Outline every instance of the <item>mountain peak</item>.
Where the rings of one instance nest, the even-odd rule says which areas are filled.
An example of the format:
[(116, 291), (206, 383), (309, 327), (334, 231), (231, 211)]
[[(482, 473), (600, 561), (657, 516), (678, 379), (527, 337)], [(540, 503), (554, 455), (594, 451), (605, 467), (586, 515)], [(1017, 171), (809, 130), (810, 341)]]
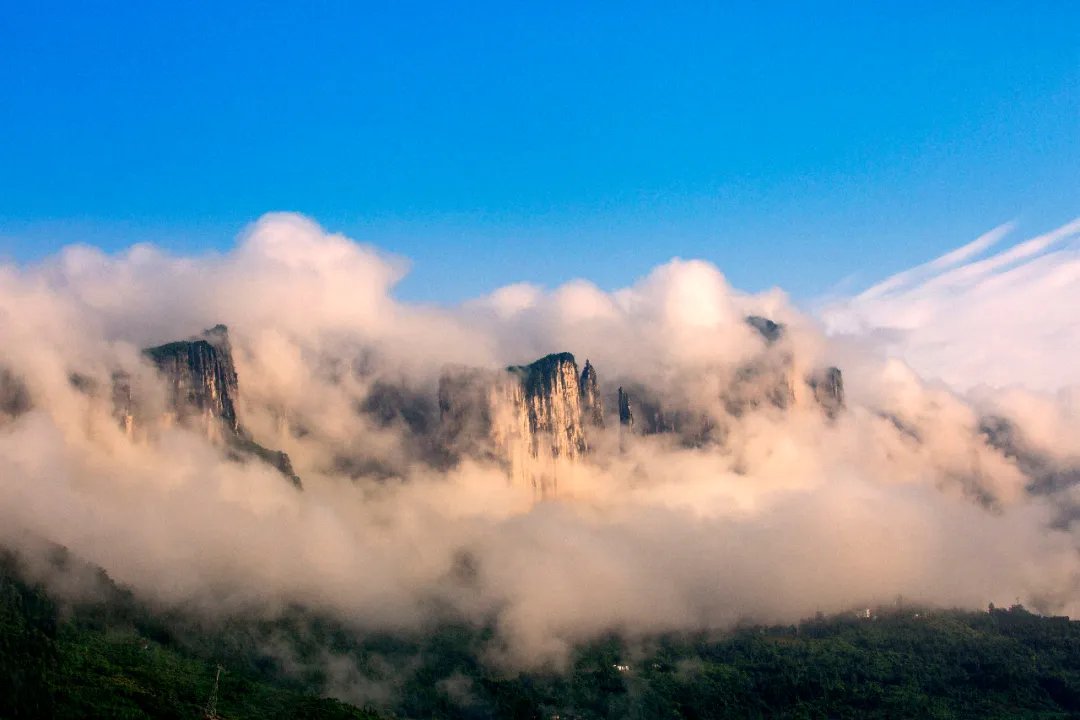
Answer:
[(156, 366), (167, 383), (169, 409), (177, 421), (204, 431), (211, 441), (227, 446), (231, 452), (244, 456), (254, 456), (274, 466), (299, 488), (302, 483), (293, 471), (290, 459), (285, 453), (268, 449), (255, 442), (241, 423), (237, 411), (239, 387), (226, 325), (219, 324), (205, 331), (201, 336), (184, 341), (176, 341), (145, 349), (144, 353)]
[(599, 387), (597, 372), (591, 363), (587, 358), (579, 380), (579, 387), (581, 398), (581, 408), (584, 422), (594, 427), (602, 428), (604, 424), (604, 409)]
[(782, 337), (784, 330), (784, 325), (777, 323), (770, 319), (756, 315), (750, 315), (745, 318), (745, 322), (759, 332), (767, 344), (772, 344)]

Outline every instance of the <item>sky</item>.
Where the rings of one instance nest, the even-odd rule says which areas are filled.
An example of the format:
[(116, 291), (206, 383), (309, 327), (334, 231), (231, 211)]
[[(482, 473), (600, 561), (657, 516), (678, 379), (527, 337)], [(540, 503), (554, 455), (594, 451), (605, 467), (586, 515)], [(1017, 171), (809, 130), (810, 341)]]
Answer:
[(1012, 221), (1028, 236), (1063, 226), (1080, 212), (1080, 8), (1070, 3), (818, 3), (798, 9), (782, 4), (551, 3), (537, 8), (507, 3), (309, 3), (290, 7), (240, 3), (7, 3), (0, 37), (0, 258), (27, 264), (80, 241), (114, 252), (147, 241), (177, 254), (226, 253), (244, 228), (268, 211), (291, 211), (408, 260), (413, 267), (394, 293), (408, 301), (454, 303), (521, 280), (550, 287), (585, 276), (604, 289), (625, 287), (671, 257), (702, 258), (717, 265), (733, 285), (753, 292), (780, 285), (797, 301), (860, 291)]
[[(6, 4), (0, 22), (0, 546), (40, 536), (73, 548), (143, 596), (184, 607), (263, 610), (309, 604), (381, 631), (429, 627), (432, 608), (496, 626), (511, 663), (559, 658), (569, 644), (619, 627), (642, 633), (729, 626), (748, 617), (778, 623), (904, 596), (970, 609), (1019, 600), (1044, 612), (1080, 617), (1080, 364), (1080, 10), (1066, 3), (764, 5), (492, 5), (313, 3), (291, 7), (197, 3)], [(566, 467), (484, 429), (461, 439), (462, 461), (448, 470), (428, 458), (439, 434), (437, 381), (450, 367), (503, 368), (563, 350), (595, 364), (608, 411), (607, 429), (588, 430), (589, 458)], [(236, 463), (211, 444), (215, 427), (171, 422), (163, 383), (138, 349), (187, 337), (219, 322), (229, 325), (245, 430), (266, 447), (286, 451), (305, 487), (302, 494), (264, 463)], [(614, 415), (621, 386), (719, 429), (704, 447), (622, 430)], [(830, 418), (806, 381), (830, 365), (842, 369), (846, 409)], [(122, 429), (110, 389), (118, 371), (131, 378), (137, 422)], [(782, 340), (768, 345), (744, 323), (749, 314), (784, 323)], [(380, 413), (398, 399), (427, 419), (417, 431)], [(787, 411), (755, 399), (789, 387)], [(522, 418), (481, 402), (479, 418)], [(460, 583), (462, 558), (477, 559), (477, 576)], [(1008, 439), (1004, 448), (987, 441), (986, 419)], [(555, 475), (559, 502), (536, 502)]]

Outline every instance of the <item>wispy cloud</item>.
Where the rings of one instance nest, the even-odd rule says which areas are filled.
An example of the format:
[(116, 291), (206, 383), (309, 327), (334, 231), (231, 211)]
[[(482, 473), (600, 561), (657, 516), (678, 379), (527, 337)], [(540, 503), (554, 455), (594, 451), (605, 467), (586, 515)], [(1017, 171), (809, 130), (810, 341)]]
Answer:
[(1017, 384), (1046, 391), (1080, 382), (1080, 364), (1074, 361), (1080, 343), (1080, 267), (1080, 218), (1049, 232), (1021, 241), (990, 257), (978, 257), (1014, 229), (1012, 224), (1002, 225), (970, 243), (925, 264), (893, 276), (855, 296), (832, 302), (820, 312), (831, 335), (858, 335), (877, 340), (888, 354), (904, 359), (925, 376), (939, 378), (962, 390), (983, 383), (998, 386)]
[(1014, 227), (1014, 223), (1006, 223), (999, 226), (967, 244), (942, 255), (934, 260), (894, 275), (859, 294), (859, 299), (868, 300), (901, 290), (980, 254), (1001, 240)]

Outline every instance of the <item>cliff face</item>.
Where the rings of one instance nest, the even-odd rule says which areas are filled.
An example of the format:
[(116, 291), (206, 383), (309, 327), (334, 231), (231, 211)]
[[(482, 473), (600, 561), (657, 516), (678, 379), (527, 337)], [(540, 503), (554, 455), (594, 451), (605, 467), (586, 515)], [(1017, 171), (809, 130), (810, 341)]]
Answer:
[[(719, 398), (728, 416), (736, 418), (758, 409), (786, 410), (808, 394), (832, 419), (844, 409), (844, 391), (841, 371), (835, 366), (814, 371), (803, 381), (797, 378), (795, 360), (790, 344), (786, 342), (785, 326), (762, 316), (748, 316), (743, 320), (760, 335), (765, 344), (763, 351), (742, 366), (735, 368), (731, 381), (721, 390)], [(618, 388), (617, 399), (621, 426), (624, 432), (646, 435), (661, 434), (677, 435), (682, 444), (692, 447), (722, 442), (726, 434), (723, 418), (715, 418), (708, 413), (692, 409), (692, 404), (668, 397), (640, 384), (632, 384)], [(808, 391), (799, 393), (804, 386)]]
[(617, 392), (617, 398), (620, 426), (630, 432), (632, 432), (634, 427), (634, 417), (629, 394), (620, 386)]
[(745, 322), (760, 333), (763, 338), (768, 344), (772, 344), (781, 338), (784, 330), (784, 326), (770, 319), (760, 316), (752, 315), (745, 318)]
[(794, 357), (784, 341), (785, 327), (769, 319), (759, 316), (747, 316), (744, 321), (759, 333), (766, 343), (766, 352), (751, 363), (738, 369), (733, 382), (724, 395), (724, 402), (729, 413), (736, 416), (765, 404), (781, 409), (786, 409), (794, 403), (795, 397), (793, 378)]
[(829, 367), (813, 372), (807, 381), (815, 399), (829, 417), (834, 417), (843, 409), (845, 404), (842, 374), (839, 368)]
[(555, 494), (563, 463), (580, 457), (588, 450), (588, 429), (603, 428), (603, 409), (596, 370), (589, 362), (580, 374), (574, 357), (567, 352), (546, 356), (528, 365), (507, 367), (503, 372), (464, 368), (446, 369), (439, 381), (439, 443), (450, 460), (465, 455), (483, 457), (504, 463), (515, 483), (531, 486), (540, 497)]
[[(144, 350), (144, 354), (153, 362), (165, 380), (167, 391), (167, 422), (176, 422), (204, 433), (211, 442), (225, 446), (236, 459), (256, 458), (275, 467), (299, 489), (301, 484), (286, 453), (266, 448), (256, 442), (241, 424), (237, 411), (239, 387), (227, 331), (224, 325), (218, 325), (204, 333), (201, 338), (174, 342)], [(124, 376), (116, 376), (113, 385), (114, 404), (118, 416), (128, 430), (137, 422), (132, 411), (132, 389)]]
[[(553, 457), (574, 458), (580, 456), (587, 448), (583, 419), (582, 389), (579, 384), (579, 375), (575, 359), (571, 353), (550, 354), (526, 366), (511, 366), (507, 371), (519, 381), (510, 385), (509, 391), (511, 404), (522, 418), (521, 428), (528, 433), (532, 454), (536, 456), (549, 451)], [(595, 383), (595, 370), (592, 374)]]
[(234, 367), (226, 327), (219, 325), (205, 333), (201, 339), (174, 342), (144, 350), (145, 355), (157, 366), (167, 383), (167, 403), (179, 422), (204, 428), (211, 439), (217, 441), (240, 433), (241, 429), (236, 410), (236, 399), (238, 395), (238, 378)]
[[(736, 414), (750, 407), (756, 407), (764, 401), (781, 409), (791, 406), (796, 401), (794, 363), (794, 358), (789, 350), (778, 347), (785, 335), (785, 326), (760, 316), (749, 316), (744, 320), (761, 335), (767, 346), (766, 356), (761, 361), (740, 369), (732, 394), (728, 401), (729, 410)], [(842, 411), (845, 405), (842, 371), (834, 366), (813, 370), (805, 380), (812, 397), (831, 419)]]
[(656, 435), (661, 434), (678, 436), (679, 442), (686, 447), (699, 447), (721, 440), (720, 428), (706, 412), (692, 409), (688, 404), (663, 395), (640, 383), (633, 383), (618, 388), (617, 394), (622, 434)]
[[(558, 460), (573, 460), (589, 452), (589, 433), (602, 431), (605, 423), (604, 403), (597, 369), (588, 360), (579, 374), (574, 356), (567, 352), (548, 355), (527, 365), (507, 367), (505, 373), (465, 368), (444, 371), (439, 384), (439, 443), (450, 463), (463, 454), (506, 462), (514, 477), (530, 478), (534, 486), (545, 487), (536, 477), (554, 472)], [(759, 333), (766, 344), (758, 355), (734, 371), (718, 396), (707, 398), (674, 398), (634, 381), (617, 389), (616, 401), (621, 436), (671, 434), (689, 448), (725, 442), (731, 420), (758, 408), (784, 410), (809, 397), (832, 418), (844, 407), (843, 381), (839, 368), (826, 368), (802, 378), (797, 376), (795, 359), (783, 325), (759, 316), (749, 316), (744, 320)], [(727, 412), (715, 414), (717, 401)]]
[(134, 437), (136, 418), (136, 399), (133, 393), (131, 379), (127, 372), (115, 372), (112, 377), (112, 407), (114, 416), (129, 438)]
[(581, 405), (584, 423), (593, 427), (604, 428), (604, 410), (599, 388), (599, 384), (596, 369), (587, 359), (579, 381), (581, 397)]

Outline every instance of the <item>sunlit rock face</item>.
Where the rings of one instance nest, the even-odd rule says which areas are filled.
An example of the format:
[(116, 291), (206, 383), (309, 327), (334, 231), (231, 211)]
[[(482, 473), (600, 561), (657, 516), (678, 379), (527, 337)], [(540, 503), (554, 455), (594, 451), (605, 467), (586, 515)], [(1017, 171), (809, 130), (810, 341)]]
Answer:
[(603, 428), (603, 407), (595, 368), (589, 363), (581, 374), (571, 353), (556, 353), (526, 365), (509, 367), (500, 372), (470, 368), (451, 368), (444, 371), (439, 381), (438, 400), (440, 419), (440, 443), (451, 457), (471, 456), (497, 460), (505, 465), (513, 481), (533, 488), (540, 498), (556, 493), (559, 474), (566, 464), (582, 456), (588, 449), (586, 427)]
[(584, 430), (582, 396), (577, 365), (573, 355), (565, 352), (546, 356), (526, 366), (515, 366), (508, 368), (509, 373), (517, 378), (519, 382), (510, 386), (510, 401), (522, 416), (521, 426), (528, 434), (533, 455), (550, 454), (555, 457), (574, 458), (584, 453), (587, 448)]
[[(532, 484), (544, 496), (554, 487), (550, 479), (569, 463), (582, 459), (601, 436), (605, 425), (603, 392), (598, 371), (588, 360), (580, 373), (573, 355), (566, 352), (548, 355), (527, 365), (507, 367), (505, 372), (465, 368), (445, 370), (439, 384), (439, 442), (452, 462), (465, 456), (484, 458), (505, 464), (514, 480)], [(803, 377), (796, 374), (796, 363), (784, 326), (766, 318), (751, 315), (745, 321), (760, 333), (765, 345), (751, 360), (738, 367), (718, 371), (712, 392), (695, 396), (675, 395), (630, 378), (608, 400), (617, 406), (620, 446), (626, 448), (633, 435), (670, 435), (676, 443), (690, 448), (725, 444), (733, 424), (748, 413), (786, 411), (798, 403), (815, 402), (831, 418), (844, 409), (843, 379), (838, 368), (826, 368)]]
[[(254, 440), (240, 422), (237, 411), (239, 387), (226, 327), (218, 325), (204, 333), (200, 338), (174, 342), (147, 349), (143, 352), (155, 365), (165, 381), (167, 394), (165, 424), (175, 422), (204, 433), (211, 442), (225, 446), (236, 459), (255, 457), (274, 466), (299, 489), (301, 484), (286, 453), (265, 448)], [(113, 395), (117, 414), (128, 431), (136, 422), (131, 388), (125, 376), (115, 376), (113, 386)]]

